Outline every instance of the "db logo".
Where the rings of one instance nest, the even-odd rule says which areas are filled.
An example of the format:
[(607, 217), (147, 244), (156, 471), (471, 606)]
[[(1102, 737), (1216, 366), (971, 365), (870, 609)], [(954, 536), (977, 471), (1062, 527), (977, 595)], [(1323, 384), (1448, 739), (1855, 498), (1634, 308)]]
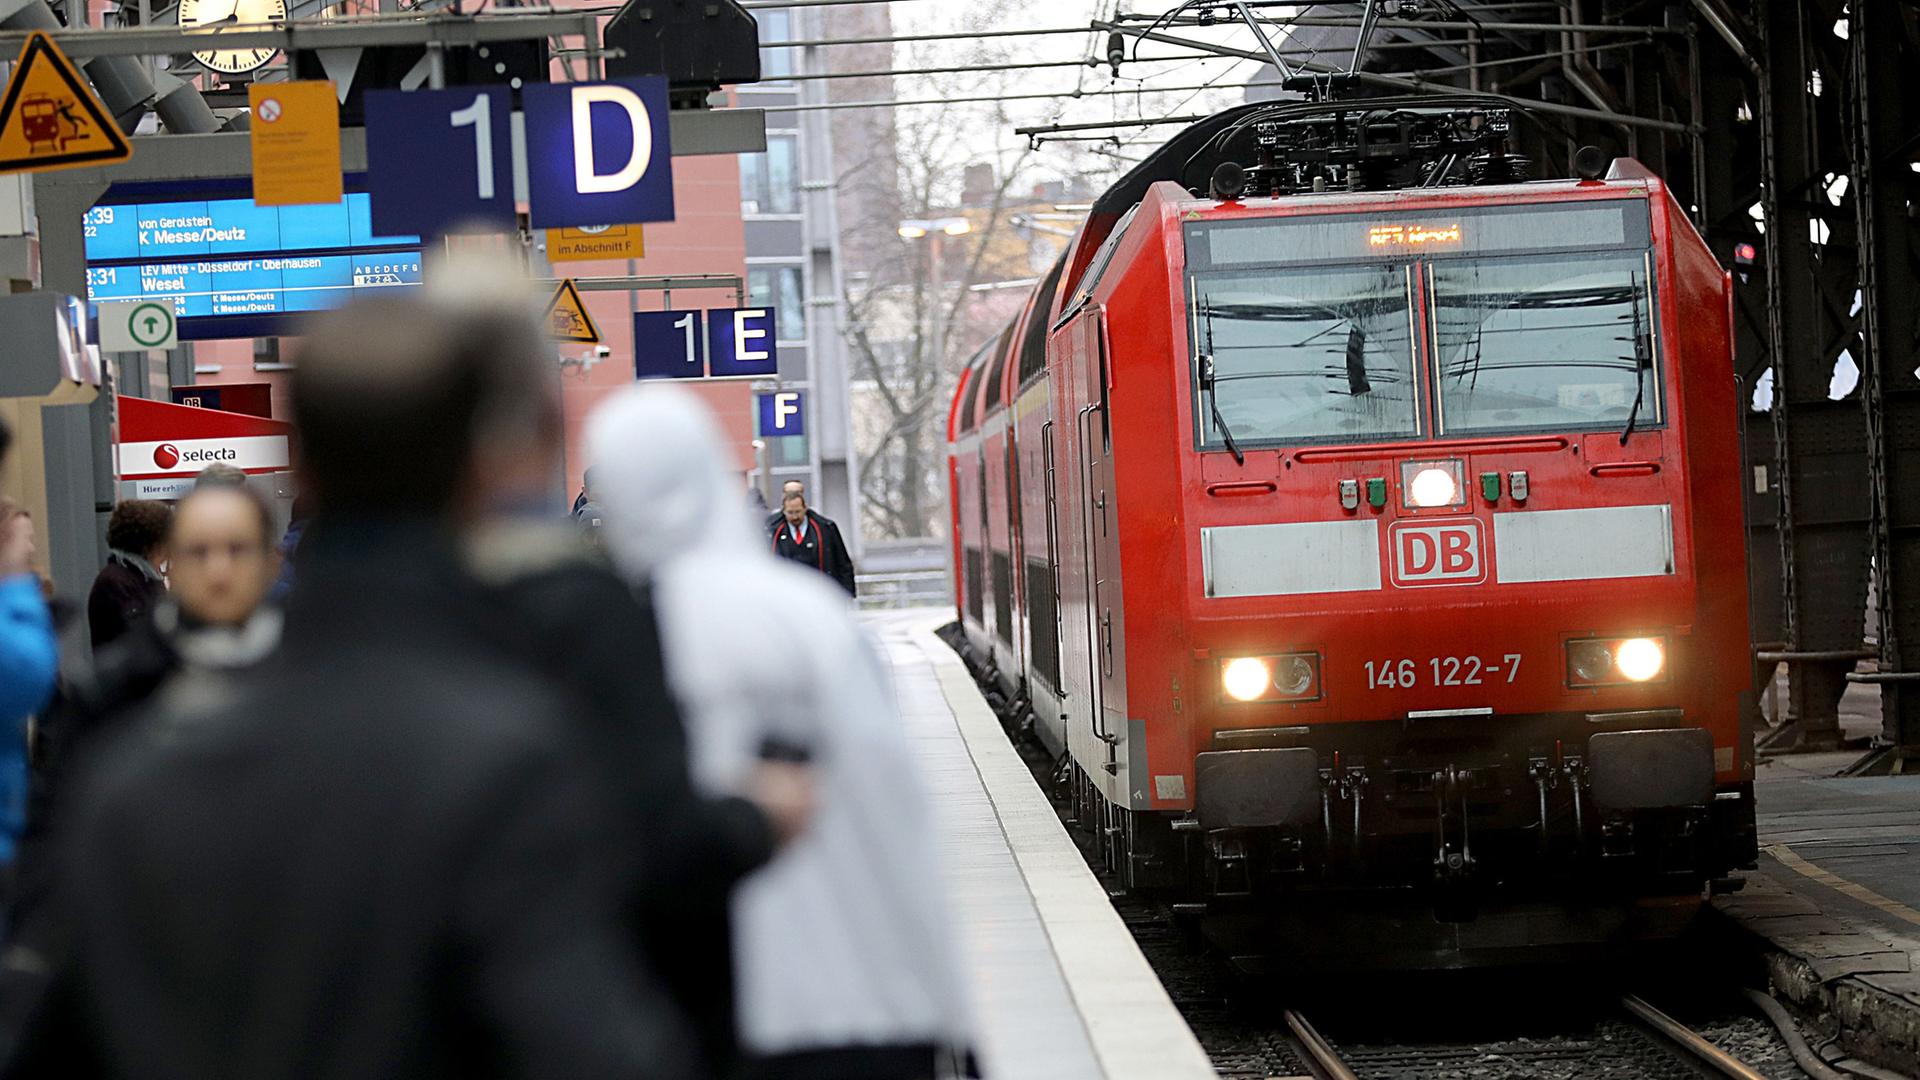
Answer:
[(1393, 583), (1403, 587), (1474, 584), (1486, 580), (1481, 524), (1472, 518), (1434, 523), (1396, 522), (1390, 529), (1390, 542), (1393, 552)]
[(156, 447), (153, 453), (153, 459), (156, 466), (163, 469), (171, 469), (179, 463), (180, 454), (177, 448), (171, 443), (163, 443)]

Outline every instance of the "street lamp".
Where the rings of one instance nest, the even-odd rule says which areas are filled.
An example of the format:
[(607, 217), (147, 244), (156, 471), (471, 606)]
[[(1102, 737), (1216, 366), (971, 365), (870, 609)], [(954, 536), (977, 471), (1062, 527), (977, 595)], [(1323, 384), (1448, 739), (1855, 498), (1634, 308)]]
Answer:
[(941, 306), (943, 292), (942, 271), (943, 267), (942, 238), (966, 235), (972, 231), (971, 221), (963, 217), (948, 217), (930, 220), (914, 219), (900, 222), (897, 231), (902, 238), (909, 240), (929, 239), (930, 289), (933, 298), (932, 309), (932, 353), (935, 364), (944, 363), (945, 332), (945, 318)]

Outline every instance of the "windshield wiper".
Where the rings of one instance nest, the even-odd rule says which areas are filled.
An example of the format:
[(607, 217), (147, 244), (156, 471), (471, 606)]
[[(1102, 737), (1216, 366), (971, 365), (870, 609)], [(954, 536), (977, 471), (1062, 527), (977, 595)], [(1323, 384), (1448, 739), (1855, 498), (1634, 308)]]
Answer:
[(1366, 372), (1365, 361), (1366, 334), (1358, 324), (1351, 324), (1346, 345), (1345, 359), (1346, 373), (1350, 396), (1358, 396), (1370, 393), (1372, 388)]
[(1221, 434), (1224, 445), (1233, 456), (1237, 465), (1244, 465), (1245, 458), (1218, 408), (1211, 306), (1203, 302), (1201, 314), (1204, 321), (1205, 352), (1199, 357), (1199, 374), (1202, 391), (1207, 395), (1212, 423)]
[(1219, 409), (1215, 387), (1214, 357), (1210, 353), (1200, 356), (1201, 388), (1208, 398), (1212, 423), (1221, 435), (1225, 447), (1233, 456), (1237, 464), (1244, 464), (1245, 458)]
[(1639, 303), (1639, 289), (1637, 278), (1634, 283), (1633, 308), (1633, 342), (1637, 387), (1636, 396), (1620, 439), (1620, 445), (1624, 446), (1634, 431), (1644, 400), (1648, 374), (1652, 367), (1651, 352), (1643, 331), (1641, 309)]

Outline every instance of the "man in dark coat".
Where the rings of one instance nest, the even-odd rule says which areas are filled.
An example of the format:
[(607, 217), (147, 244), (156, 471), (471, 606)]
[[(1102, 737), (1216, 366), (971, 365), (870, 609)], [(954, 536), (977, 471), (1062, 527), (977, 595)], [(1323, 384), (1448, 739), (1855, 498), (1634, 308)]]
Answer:
[(851, 596), (856, 595), (855, 571), (849, 554), (836, 523), (810, 509), (806, 502), (802, 485), (797, 481), (789, 481), (783, 488), (782, 510), (768, 519), (767, 526), (773, 550), (778, 555), (812, 567), (829, 576)]
[(120, 637), (137, 622), (166, 594), (165, 580), (156, 565), (163, 560), (164, 544), (171, 510), (164, 502), (145, 500), (125, 500), (114, 507), (107, 527), (108, 558), (89, 591), (87, 609), (91, 642), (95, 651)]
[(599, 770), (569, 730), (574, 703), (536, 670), (475, 632), (496, 606), (461, 566), (456, 526), (488, 497), (478, 447), (525, 421), (524, 404), (552, 392), (540, 328), (506, 301), (460, 308), (417, 298), (382, 298), (355, 304), (316, 320), (293, 378), (303, 486), (319, 503), (287, 615), (285, 651), (248, 674), (221, 680), (177, 681), (80, 775), (64, 814), (59, 900), (71, 913), (77, 1026), (115, 1077), (353, 1080), (411, 1077), (691, 1078), (697, 1074), (689, 1035), (623, 926), (613, 852), (632, 842)]

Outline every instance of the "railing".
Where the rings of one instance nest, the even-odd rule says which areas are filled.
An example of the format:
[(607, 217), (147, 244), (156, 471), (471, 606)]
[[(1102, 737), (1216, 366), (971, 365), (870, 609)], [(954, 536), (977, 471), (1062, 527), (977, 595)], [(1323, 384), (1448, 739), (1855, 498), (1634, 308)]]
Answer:
[(890, 609), (951, 604), (953, 600), (948, 570), (940, 569), (857, 574), (856, 578), (858, 606), (863, 609)]

